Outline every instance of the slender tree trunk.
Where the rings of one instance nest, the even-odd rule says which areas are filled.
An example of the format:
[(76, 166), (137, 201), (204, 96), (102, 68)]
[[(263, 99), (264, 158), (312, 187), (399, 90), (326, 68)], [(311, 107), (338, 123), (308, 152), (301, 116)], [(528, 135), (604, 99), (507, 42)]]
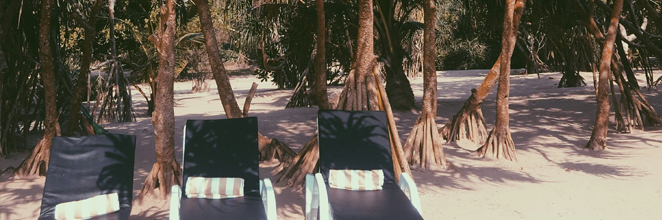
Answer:
[(228, 76), (227, 72), (224, 67), (217, 41), (215, 37), (215, 33), (213, 26), (209, 5), (207, 0), (192, 0), (198, 6), (198, 14), (200, 18), (201, 26), (205, 39), (206, 47), (209, 60), (216, 83), (220, 98), (225, 112), (228, 118), (235, 118), (242, 117), (242, 113), (236, 101)]
[(101, 5), (102, 0), (95, 0), (94, 5), (87, 22), (82, 19), (79, 14), (74, 15), (74, 17), (79, 18), (75, 20), (80, 23), (80, 25), (84, 27), (85, 38), (83, 43), (82, 52), (80, 71), (75, 85), (74, 85), (70, 108), (68, 127), (67, 131), (68, 135), (74, 135), (82, 131), (80, 121), (82, 117), (78, 110), (81, 106), (83, 90), (88, 86), (86, 82), (90, 73), (90, 66), (92, 59), (93, 43), (96, 33), (95, 28), (99, 10), (101, 9)]
[[(214, 31), (209, 4), (207, 0), (193, 0), (198, 9), (198, 14), (200, 18), (201, 26), (205, 39), (206, 47), (213, 74), (218, 88), (219, 96), (226, 114), (227, 118), (242, 118), (247, 112), (242, 112), (236, 100), (226, 71), (223, 64)], [(290, 160), (297, 154), (285, 144), (275, 139), (270, 139), (262, 134), (258, 134), (260, 157), (261, 161), (276, 159), (282, 162)]]
[[(359, 22), (357, 48), (351, 70), (339, 99), (336, 109), (343, 110), (364, 111), (368, 110), (375, 111), (385, 111), (389, 122), (390, 141), (395, 174), (397, 179), (402, 172), (411, 173), (408, 164), (405, 160), (390, 104), (385, 91), (381, 84), (380, 74), (378, 73), (380, 69), (376, 61), (373, 49), (373, 23), (372, 0), (359, 0)], [(315, 168), (318, 165), (319, 153), (317, 133), (302, 149), (296, 157), (290, 163), (281, 163), (278, 182), (286, 180), (288, 185), (295, 186), (300, 186), (304, 183), (305, 175), (315, 172)]]
[(325, 19), (324, 0), (318, 0), (315, 2), (317, 10), (317, 23), (318, 27), (317, 32), (317, 51), (315, 59), (315, 92), (316, 97), (318, 106), (320, 109), (324, 109), (329, 108), (329, 103), (327, 91), (326, 80), (326, 72), (325, 49), (325, 42), (326, 34)]
[[(498, 79), (501, 67), (502, 60), (504, 55), (501, 54), (483, 81), (477, 89), (472, 89), (472, 93), (463, 106), (444, 127), (440, 129), (441, 136), (450, 142), (464, 139), (468, 139), (474, 142), (482, 144), (488, 136), (485, 126), (486, 124), (482, 113), (481, 106), (484, 100), (492, 90)], [(525, 5), (525, 0), (517, 0), (517, 6), (514, 11), (511, 41), (516, 41), (518, 30)], [(512, 43), (510, 51), (514, 50), (515, 44)]]
[(55, 72), (53, 60), (53, 56), (50, 43), (51, 20), (53, 5), (52, 0), (43, 0), (42, 4), (40, 24), (39, 41), (40, 48), (39, 55), (41, 66), (40, 70), (44, 91), (45, 109), (46, 107), (44, 124), (45, 130), (44, 135), (40, 142), (34, 148), (31, 155), (22, 162), (18, 169), (17, 174), (22, 175), (45, 175), (48, 165), (52, 143), (52, 139), (56, 136), (57, 114), (56, 99)]
[(598, 89), (597, 102), (597, 107), (596, 120), (590, 140), (585, 147), (594, 150), (604, 150), (607, 146), (607, 135), (609, 119), (610, 105), (608, 98), (609, 94), (609, 72), (611, 68), (611, 61), (619, 22), (619, 18), (623, 7), (623, 0), (615, 0), (609, 26), (604, 44), (600, 63)]
[(446, 167), (447, 163), (437, 128), (436, 120), (437, 104), (437, 78), (435, 65), (436, 51), (435, 44), (436, 8), (434, 0), (426, 0), (424, 4), (424, 46), (423, 50), (424, 56), (424, 91), (422, 111), (421, 115), (417, 120), (404, 146), (405, 157), (410, 164), (418, 165), (423, 168), (428, 168), (435, 165)]
[(501, 60), (498, 89), (497, 94), (496, 121), (495, 126), (489, 134), (486, 142), (477, 151), (480, 157), (493, 157), (499, 159), (504, 159), (513, 161), (517, 161), (514, 143), (509, 130), (509, 97), (510, 63), (516, 40), (516, 31), (506, 31), (509, 30), (515, 30), (514, 17), (516, 8), (524, 8), (525, 1), (506, 0), (506, 10), (504, 18), (503, 29)]
[(156, 194), (155, 189), (159, 188), (159, 192), (164, 200), (169, 195), (171, 186), (175, 184), (181, 185), (181, 168), (175, 157), (174, 128), (175, 121), (174, 114), (174, 79), (175, 57), (174, 55), (176, 23), (176, 5), (175, 0), (167, 0), (161, 7), (161, 19), (158, 34), (159, 32), (160, 36), (152, 38), (155, 42), (159, 55), (159, 61), (158, 74), (155, 79), (156, 83), (155, 109), (152, 115), (152, 123), (154, 127), (156, 161), (146, 179), (139, 195), (140, 198), (152, 193)]

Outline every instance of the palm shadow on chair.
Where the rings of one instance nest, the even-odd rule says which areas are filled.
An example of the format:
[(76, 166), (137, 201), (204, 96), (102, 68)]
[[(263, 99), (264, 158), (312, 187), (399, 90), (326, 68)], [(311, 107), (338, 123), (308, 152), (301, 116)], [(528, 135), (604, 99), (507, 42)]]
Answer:
[[(305, 214), (308, 219), (367, 219), (422, 219), (420, 212), (420, 203), (415, 185), (409, 176), (404, 173), (397, 184), (394, 175), (387, 119), (384, 112), (359, 111), (320, 110), (318, 114), (319, 149), (320, 156), (319, 163), (319, 174), (306, 176), (306, 203)], [(329, 176), (330, 170), (382, 170), (384, 174), (384, 183), (381, 190), (356, 191), (329, 187)], [(406, 196), (405, 191), (409, 192), (410, 199)]]
[[(275, 219), (275, 198), (273, 198), (273, 189), (268, 179), (261, 181), (259, 177), (257, 126), (257, 118), (253, 117), (236, 119), (202, 120), (188, 120), (184, 129), (183, 179), (182, 186), (174, 186), (171, 201), (170, 219), (206, 219), (213, 218), (236, 219)], [(242, 178), (244, 182), (244, 196), (236, 198), (217, 199), (199, 198), (190, 198), (186, 195), (188, 182), (190, 177), (199, 177), (212, 178), (223, 177)]]
[(46, 176), (39, 219), (55, 219), (55, 209), (56, 205), (67, 202), (77, 201), (104, 194), (118, 193), (119, 211), (99, 216), (93, 219), (128, 219), (130, 214), (132, 205), (135, 150), (135, 136), (115, 134), (99, 135), (77, 137), (54, 137), (49, 162), (49, 169)]

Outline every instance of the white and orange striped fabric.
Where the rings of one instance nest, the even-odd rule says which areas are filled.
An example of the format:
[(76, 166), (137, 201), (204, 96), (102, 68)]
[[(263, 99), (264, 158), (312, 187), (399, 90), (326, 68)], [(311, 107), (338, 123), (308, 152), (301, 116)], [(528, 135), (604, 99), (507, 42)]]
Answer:
[(69, 202), (61, 203), (55, 206), (55, 219), (59, 220), (82, 219), (86, 219), (111, 213), (119, 211), (119, 202), (117, 193), (112, 193), (103, 195), (95, 196), (87, 199)]
[(187, 197), (192, 198), (207, 198), (216, 199), (231, 198), (242, 197), (244, 194), (244, 179), (240, 178), (224, 178), (218, 177), (214, 178), (196, 177), (188, 177), (186, 185), (186, 193)]
[(379, 169), (375, 170), (335, 170), (331, 169), (329, 175), (328, 182), (329, 180), (329, 186), (333, 188), (353, 190), (363, 191), (364, 190), (381, 190), (384, 183), (384, 175), (383, 170)]

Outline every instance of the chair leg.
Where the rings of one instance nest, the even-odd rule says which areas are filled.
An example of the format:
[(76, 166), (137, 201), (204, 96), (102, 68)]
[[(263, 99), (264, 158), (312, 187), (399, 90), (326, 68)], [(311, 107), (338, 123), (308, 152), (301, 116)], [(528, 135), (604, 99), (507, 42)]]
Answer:
[[(315, 175), (315, 182), (313, 190), (313, 193), (317, 193), (317, 196), (312, 198), (317, 201), (312, 201), (313, 208), (318, 208), (319, 212), (319, 220), (332, 220), (331, 209), (330, 204), (328, 198), (328, 194), (326, 189), (326, 185), (322, 176), (320, 172)], [(314, 205), (317, 204), (317, 206)]]
[(260, 191), (265, 208), (265, 211), (267, 215), (267, 219), (270, 220), (276, 220), (277, 218), (277, 213), (276, 208), (277, 208), (275, 199), (275, 195), (272, 184), (269, 178), (265, 178), (265, 179), (260, 181)]
[(411, 177), (406, 173), (402, 173), (401, 177), (400, 175), (400, 180), (398, 184), (403, 192), (407, 193), (408, 192), (410, 200), (412, 204), (422, 216), (422, 209), (421, 207), (419, 194), (416, 186), (415, 183)]
[(305, 181), (305, 218), (308, 220), (317, 220), (317, 215), (319, 204), (319, 198), (318, 200), (319, 193), (315, 184), (315, 177), (311, 174), (307, 174)]
[(180, 218), (179, 212), (180, 210), (180, 204), (182, 192), (181, 191), (181, 187), (178, 185), (173, 185), (171, 189), (170, 208), (169, 219), (172, 220), (179, 220)]

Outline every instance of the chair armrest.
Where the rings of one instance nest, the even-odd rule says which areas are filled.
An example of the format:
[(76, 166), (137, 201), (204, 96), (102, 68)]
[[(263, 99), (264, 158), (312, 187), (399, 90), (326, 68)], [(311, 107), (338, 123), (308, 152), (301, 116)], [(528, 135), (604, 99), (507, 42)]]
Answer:
[[(311, 216), (311, 210), (312, 206), (313, 196), (317, 197), (318, 196), (318, 192), (317, 191), (313, 192), (313, 190), (315, 182), (315, 178), (313, 174), (306, 174), (305, 179), (305, 204), (304, 215), (305, 219), (310, 220), (314, 218), (312, 217)], [(316, 218), (316, 213), (313, 213), (315, 216)]]
[(181, 191), (181, 187), (178, 185), (173, 185), (171, 189), (170, 208), (169, 219), (172, 220), (179, 220), (180, 218), (179, 212), (180, 210), (180, 204), (182, 192)]
[(277, 218), (275, 195), (273, 187), (271, 182), (269, 178), (266, 178), (260, 181), (260, 193), (262, 197), (263, 203), (265, 207), (265, 211), (267, 215), (267, 219), (270, 220), (276, 220)]
[[(312, 209), (319, 207), (319, 212), (320, 220), (330, 220), (332, 219), (330, 203), (329, 204), (327, 189), (323, 177), (321, 173), (315, 174), (315, 179), (313, 189), (313, 198), (312, 205), (313, 203)], [(317, 192), (317, 196), (315, 196), (315, 192)], [(317, 201), (314, 200), (317, 199)]]
[(406, 193), (408, 192), (409, 193), (409, 197), (412, 204), (418, 211), (422, 216), (422, 211), (421, 207), (419, 194), (416, 186), (415, 183), (411, 177), (406, 173), (402, 173), (400, 177), (398, 185), (399, 185), (402, 191)]

